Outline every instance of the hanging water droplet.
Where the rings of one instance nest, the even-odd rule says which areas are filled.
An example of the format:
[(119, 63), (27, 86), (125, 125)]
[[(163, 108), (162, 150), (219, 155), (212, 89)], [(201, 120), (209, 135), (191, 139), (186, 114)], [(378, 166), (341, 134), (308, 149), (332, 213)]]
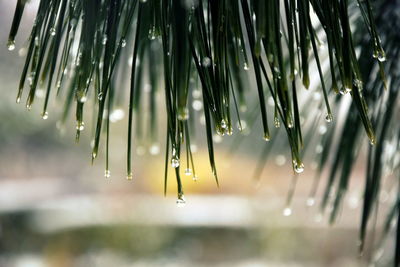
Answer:
[(26, 107), (28, 111), (31, 110), (31, 106), (32, 108), (31, 103), (27, 103)]
[(183, 194), (181, 195), (180, 195), (176, 201), (177, 208), (178, 207), (184, 207), (186, 204), (185, 198)]
[(275, 117), (274, 120), (274, 126), (277, 128), (281, 127), (280, 126), (280, 121), (278, 117)]
[(227, 128), (227, 124), (225, 120), (223, 118), (221, 121), (221, 127), (222, 129), (226, 129)]
[(121, 46), (123, 49), (126, 45), (126, 40), (123, 38), (121, 41)]
[(339, 92), (341, 95), (345, 95), (351, 92), (352, 88), (344, 87), (342, 87), (339, 91)]
[(194, 175), (192, 178), (192, 180), (196, 182), (197, 180), (198, 182), (198, 178), (199, 179), (197, 175)]
[(328, 122), (332, 122), (333, 120), (333, 115), (330, 113), (328, 113), (325, 118), (326, 121)]
[(306, 202), (307, 206), (311, 207), (312, 206), (315, 204), (315, 199), (313, 197), (309, 197)]
[(289, 216), (293, 213), (292, 212), (291, 208), (287, 207), (283, 210), (283, 215), (285, 216)]
[(160, 148), (159, 144), (155, 143), (153, 144), (152, 144), (149, 150), (149, 153), (152, 155), (158, 155), (160, 152)]
[(97, 152), (93, 151), (92, 154), (92, 159), (95, 159), (97, 156)]
[(375, 145), (376, 144), (376, 140), (375, 136), (372, 136), (372, 138), (371, 136), (369, 140), (371, 145)]
[(178, 111), (178, 120), (183, 121), (187, 120), (189, 117), (189, 112), (187, 108), (186, 107), (184, 108), (180, 108)]
[(133, 174), (132, 173), (128, 173), (126, 179), (128, 180), (132, 180), (133, 178)]
[(171, 164), (172, 168), (178, 168), (180, 164), (180, 161), (178, 157), (177, 156), (173, 156), (171, 160)]
[(19, 95), (16, 99), (16, 103), (18, 104), (19, 102), (20, 104), (21, 98)]
[(87, 101), (87, 97), (88, 96), (84, 95), (80, 97), (79, 100), (80, 103), (85, 103)]
[(42, 119), (47, 120), (48, 118), (48, 112), (47, 111), (42, 114)]
[(300, 162), (295, 161), (294, 166), (294, 168), (295, 172), (299, 174), (303, 172), (304, 170), (304, 164)]
[(7, 47), (9, 51), (13, 51), (15, 48), (15, 41), (13, 40), (8, 40), (7, 45)]
[(151, 40), (155, 40), (156, 36), (156, 29), (154, 24), (149, 31), (148, 38)]
[(97, 97), (100, 102), (103, 98), (103, 94), (101, 91), (98, 95), (98, 97)]
[(245, 71), (249, 70), (249, 67), (247, 62), (244, 62), (243, 68)]
[(211, 65), (211, 59), (209, 57), (205, 57), (202, 59), (202, 63), (203, 67), (210, 67)]
[(141, 3), (146, 3), (148, 1), (146, 0), (140, 0)]
[(85, 130), (84, 129), (84, 122), (82, 121), (78, 121), (77, 123), (76, 130), (81, 131)]
[(110, 170), (106, 169), (104, 173), (105, 178), (110, 178), (111, 174)]
[(51, 36), (55, 36), (56, 35), (56, 31), (54, 27), (50, 28), (50, 34)]
[(386, 60), (386, 55), (384, 51), (382, 50), (380, 50), (378, 54), (378, 61), (383, 62), (387, 61)]
[(106, 34), (104, 34), (102, 38), (102, 45), (106, 45), (108, 39)]
[(266, 136), (265, 134), (263, 139), (268, 142), (269, 140), (270, 142), (270, 137), (267, 133)]
[(186, 176), (190, 176), (192, 174), (192, 170), (190, 168), (186, 168), (185, 170), (185, 174)]

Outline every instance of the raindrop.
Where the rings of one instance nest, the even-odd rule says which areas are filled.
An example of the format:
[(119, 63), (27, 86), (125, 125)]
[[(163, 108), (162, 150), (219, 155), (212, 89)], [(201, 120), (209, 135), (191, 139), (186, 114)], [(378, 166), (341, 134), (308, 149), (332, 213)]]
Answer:
[(48, 118), (48, 112), (47, 111), (42, 114), (42, 119), (47, 120)]
[(78, 121), (77, 123), (76, 130), (81, 131), (85, 130), (84, 129), (84, 122), (82, 121)]
[(156, 155), (160, 153), (160, 147), (157, 143), (153, 143), (155, 144), (152, 144), (149, 150), (149, 153), (152, 155)]
[(126, 45), (126, 40), (123, 38), (121, 41), (121, 46), (123, 49)]
[(104, 173), (105, 178), (110, 178), (111, 174), (110, 170), (106, 169)]
[(328, 122), (332, 122), (333, 121), (333, 117), (331, 113), (328, 113), (325, 118), (326, 121)]
[(283, 155), (278, 155), (275, 159), (275, 163), (279, 166), (283, 166), (286, 162), (286, 157)]
[(280, 121), (278, 117), (275, 117), (274, 120), (274, 126), (277, 128), (281, 127), (280, 126)]
[(56, 35), (56, 31), (54, 27), (50, 28), (50, 34), (51, 36), (55, 36)]
[(202, 109), (203, 105), (201, 101), (199, 100), (195, 100), (192, 102), (192, 106), (194, 110), (199, 111)]
[(176, 156), (174, 156), (173, 158), (172, 156), (171, 163), (172, 168), (178, 168), (180, 164), (180, 161), (178, 157)]
[(210, 67), (211, 65), (211, 59), (208, 57), (204, 57), (202, 60), (202, 65), (205, 67)]
[(311, 207), (312, 206), (315, 204), (315, 199), (313, 197), (309, 197), (306, 202), (307, 206)]
[(243, 69), (247, 71), (248, 69), (249, 71), (249, 67), (247, 62), (244, 62)]
[(192, 177), (193, 181), (198, 181), (199, 177), (198, 179), (198, 176), (195, 175)]
[(132, 180), (133, 178), (133, 174), (132, 173), (128, 173), (126, 178), (128, 179), (126, 180)]
[(180, 195), (176, 201), (177, 208), (178, 207), (184, 207), (186, 204), (185, 198), (183, 194), (181, 195)]
[(186, 176), (190, 176), (192, 174), (192, 170), (190, 168), (186, 168), (185, 170), (185, 174)]
[(123, 119), (125, 115), (125, 113), (123, 109), (118, 108), (114, 110), (113, 110), (110, 115), (109, 117), (110, 121), (114, 123)]
[(9, 51), (13, 51), (15, 48), (15, 41), (13, 40), (9, 40), (7, 44), (7, 47)]
[(285, 216), (289, 216), (293, 213), (292, 212), (291, 208), (287, 207), (283, 210), (283, 215)]
[(303, 172), (304, 170), (304, 164), (300, 162), (294, 161), (294, 168), (295, 172), (299, 174)]

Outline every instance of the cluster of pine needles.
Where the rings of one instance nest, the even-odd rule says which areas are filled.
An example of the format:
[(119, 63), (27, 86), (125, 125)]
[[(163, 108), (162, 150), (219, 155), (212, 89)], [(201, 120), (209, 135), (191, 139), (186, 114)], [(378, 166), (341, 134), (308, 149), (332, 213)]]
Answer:
[[(303, 157), (312, 140), (319, 138), (321, 146), (318, 156), (318, 174), (310, 194), (310, 200), (314, 199), (319, 182), (319, 175), (326, 166), (329, 170), (328, 181), (322, 198), (321, 211), (330, 210), (330, 221), (335, 222), (365, 135), (371, 144), (368, 155), (360, 235), (360, 248), (362, 252), (369, 222), (375, 228), (382, 183), (390, 183), (396, 197), (376, 247), (381, 247), (394, 222), (398, 222), (400, 204), (399, 189), (399, 144), (400, 128), (398, 124), (400, 74), (399, 53), (400, 36), (396, 30), (400, 28), (399, 1), (385, 0), (183, 0), (40, 0), (36, 17), (24, 49), (26, 56), (17, 96), (18, 104), (22, 99), (27, 86), (26, 108), (30, 109), (39, 90), (45, 90), (42, 118), (48, 119), (48, 103), (54, 96), (65, 101), (62, 124), (75, 106), (76, 132), (77, 142), (85, 127), (83, 111), (88, 110), (95, 114), (94, 121), (92, 160), (98, 157), (100, 147), (105, 147), (106, 161), (105, 177), (110, 177), (108, 158), (109, 152), (110, 121), (123, 103), (123, 98), (128, 94), (127, 179), (133, 179), (132, 152), (135, 140), (146, 138), (150, 144), (157, 144), (158, 121), (157, 114), (160, 105), (156, 98), (159, 88), (163, 90), (167, 118), (165, 168), (165, 188), (167, 181), (167, 170), (170, 165), (176, 173), (178, 203), (185, 203), (181, 175), (181, 159), (186, 157), (187, 167), (184, 172), (196, 178), (191, 142), (195, 113), (201, 111), (204, 119), (211, 170), (218, 184), (218, 178), (214, 152), (213, 135), (232, 135), (236, 130), (243, 131), (246, 126), (240, 116), (250, 112), (254, 122), (262, 121), (262, 136), (266, 142), (275, 140), (270, 127), (281, 128), (285, 131), (290, 148), (294, 173), (300, 173), (304, 170)], [(15, 48), (15, 39), (27, 0), (18, 0), (7, 46), (10, 51)], [(314, 105), (310, 99), (300, 106), (299, 96), (302, 90), (309, 89), (312, 78), (319, 76), (317, 88), (322, 100)], [(321, 116), (336, 129), (318, 137), (315, 133)], [(351, 95), (352, 101), (340, 124), (336, 119), (346, 94)], [(142, 120), (145, 107), (149, 113), (149, 136), (143, 136)], [(129, 58), (130, 86), (126, 88), (120, 84), (127, 67), (126, 58)], [(258, 93), (257, 106), (246, 100), (246, 93), (253, 90)], [(396, 267), (400, 262), (400, 231), (398, 228), (395, 262)], [(303, 116), (308, 122), (308, 131), (303, 132)], [(268, 98), (272, 101), (272, 108), (268, 107)], [(327, 52), (320, 52), (324, 44)]]

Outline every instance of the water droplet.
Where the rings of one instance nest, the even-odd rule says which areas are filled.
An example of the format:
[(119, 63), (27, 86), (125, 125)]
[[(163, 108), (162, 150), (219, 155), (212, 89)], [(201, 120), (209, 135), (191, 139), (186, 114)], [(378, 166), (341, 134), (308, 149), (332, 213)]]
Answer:
[(7, 45), (7, 47), (9, 51), (13, 51), (15, 48), (15, 41), (13, 40), (8, 40)]
[(201, 101), (199, 100), (195, 100), (192, 102), (192, 106), (194, 110), (199, 111), (202, 109), (203, 105)]
[(17, 105), (19, 102), (20, 104), (21, 98), (19, 95), (16, 100)]
[(319, 134), (324, 135), (327, 131), (327, 127), (324, 125), (320, 125), (318, 129)]
[(294, 161), (294, 168), (295, 172), (299, 174), (303, 172), (304, 170), (304, 164), (301, 162)]
[(330, 113), (328, 113), (325, 118), (326, 121), (328, 122), (332, 122), (333, 120), (333, 115)]
[(148, 1), (146, 0), (140, 0), (141, 3), (146, 3)]
[(98, 99), (100, 102), (103, 98), (103, 94), (101, 91), (98, 95)]
[(341, 95), (345, 95), (351, 92), (352, 88), (344, 87), (342, 87), (339, 91), (339, 92)]
[(56, 35), (56, 31), (54, 27), (50, 28), (50, 34), (51, 36), (55, 36)]
[(318, 154), (322, 153), (323, 149), (323, 146), (319, 144), (319, 145), (316, 146), (316, 150), (315, 150), (317, 154)]
[(158, 155), (160, 152), (160, 148), (159, 144), (155, 143), (151, 145), (149, 151), (150, 154), (153, 155)]
[(201, 90), (198, 89), (194, 89), (192, 92), (193, 99), (194, 98), (199, 98), (203, 95), (202, 94)]
[(106, 45), (108, 39), (106, 34), (104, 34), (102, 40), (102, 45)]
[(171, 164), (172, 168), (178, 168), (180, 164), (180, 161), (178, 157), (177, 156), (173, 156), (171, 160)]
[(268, 142), (269, 140), (270, 142), (270, 137), (267, 133), (266, 136), (265, 134), (263, 139)]
[(97, 156), (97, 152), (93, 151), (92, 154), (92, 159), (95, 159)]
[(149, 31), (148, 38), (151, 40), (155, 40), (156, 36), (156, 29), (154, 25), (153, 25)]
[(283, 155), (278, 155), (275, 159), (275, 163), (279, 166), (283, 166), (286, 162), (286, 157)]
[(114, 123), (123, 119), (125, 115), (125, 113), (123, 109), (118, 108), (114, 110), (113, 110), (110, 115), (109, 117), (110, 121)]
[(26, 106), (27, 110), (31, 110), (31, 106), (32, 107), (30, 103), (29, 102)]
[(88, 96), (84, 95), (80, 97), (79, 100), (80, 103), (85, 103), (87, 101), (87, 97)]
[(277, 128), (281, 127), (280, 126), (280, 121), (278, 117), (275, 117), (274, 120), (274, 126)]
[(178, 207), (184, 207), (186, 205), (186, 201), (184, 195), (182, 195), (184, 194), (180, 195), (176, 201), (177, 208)]
[(293, 213), (292, 212), (291, 208), (287, 207), (283, 210), (283, 215), (285, 216), (289, 216)]
[(244, 62), (243, 69), (247, 71), (248, 69), (249, 71), (249, 67), (247, 62)]
[(85, 130), (84, 129), (84, 122), (82, 121), (78, 121), (77, 123), (76, 130), (81, 131)]
[(312, 206), (315, 204), (315, 199), (313, 197), (309, 197), (306, 202), (307, 206), (311, 207)]
[(209, 57), (205, 57), (202, 59), (202, 63), (203, 67), (210, 67), (211, 65), (211, 59)]
[(190, 176), (192, 174), (192, 170), (190, 168), (186, 168), (185, 170), (185, 174), (186, 176)]
[(105, 178), (110, 178), (111, 174), (110, 170), (106, 169), (104, 173)]
[(376, 139), (373, 135), (371, 138), (370, 136), (370, 143), (371, 145), (375, 145), (376, 143)]
[(221, 128), (226, 129), (227, 128), (227, 124), (225, 120), (223, 118), (221, 121)]
[(187, 108), (186, 107), (184, 108), (180, 108), (178, 112), (178, 120), (183, 121), (187, 120), (189, 117), (189, 112)]
[(192, 180), (196, 182), (197, 180), (198, 182), (198, 178), (199, 179), (197, 175), (194, 175), (192, 178)]
[(126, 40), (123, 38), (121, 41), (121, 46), (123, 49), (126, 45)]
[(48, 112), (47, 111), (42, 114), (42, 119), (47, 120), (48, 118)]
[(133, 178), (133, 174), (132, 173), (128, 173), (126, 179), (128, 180), (132, 180)]

